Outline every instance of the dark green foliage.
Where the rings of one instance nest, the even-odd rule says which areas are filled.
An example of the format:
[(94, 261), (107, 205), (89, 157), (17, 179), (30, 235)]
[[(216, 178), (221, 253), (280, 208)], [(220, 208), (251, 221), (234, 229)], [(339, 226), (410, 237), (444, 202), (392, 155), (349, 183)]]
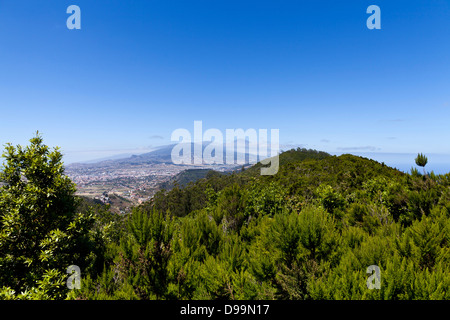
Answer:
[(3, 156), (5, 160), (0, 179), (4, 184), (1, 188), (0, 195), (0, 285), (7, 298), (35, 298), (39, 299), (62, 298), (68, 293), (65, 281), (67, 277), (66, 270), (70, 265), (77, 265), (85, 272), (95, 261), (95, 236), (90, 232), (95, 222), (94, 214), (89, 211), (82, 213), (77, 212), (77, 200), (74, 195), (75, 186), (69, 178), (65, 176), (62, 161), (62, 154), (56, 149), (52, 151), (42, 143), (42, 138), (37, 134), (26, 147), (7, 145)]

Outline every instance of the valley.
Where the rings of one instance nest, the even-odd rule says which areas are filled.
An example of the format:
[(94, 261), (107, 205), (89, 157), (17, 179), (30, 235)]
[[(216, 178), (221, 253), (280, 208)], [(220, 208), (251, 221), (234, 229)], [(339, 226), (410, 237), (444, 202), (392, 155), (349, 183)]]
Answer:
[(171, 162), (170, 157), (171, 148), (168, 146), (155, 151), (140, 155), (134, 155), (128, 158), (111, 160), (106, 160), (95, 163), (76, 163), (67, 165), (65, 172), (77, 186), (77, 191), (76, 195), (90, 198), (95, 200), (99, 203), (110, 204), (112, 211), (119, 213), (126, 213), (130, 211), (133, 206), (137, 205), (149, 200), (155, 193), (163, 187), (177, 175), (186, 170), (199, 169), (210, 169), (221, 172), (232, 170), (241, 166), (223, 164), (221, 165), (209, 165), (205, 164), (193, 165), (176, 165)]

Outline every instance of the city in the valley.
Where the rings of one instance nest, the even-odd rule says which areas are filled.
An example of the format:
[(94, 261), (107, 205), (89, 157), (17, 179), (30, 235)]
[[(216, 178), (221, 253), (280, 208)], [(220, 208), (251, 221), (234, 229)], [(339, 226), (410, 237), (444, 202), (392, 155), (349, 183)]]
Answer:
[(144, 156), (134, 156), (127, 159), (103, 161), (96, 163), (77, 163), (66, 165), (66, 175), (70, 177), (77, 186), (77, 195), (87, 197), (95, 200), (96, 202), (111, 205), (111, 209), (119, 213), (125, 213), (129, 211), (131, 207), (149, 200), (153, 195), (178, 174), (185, 170), (194, 169), (210, 169), (218, 171), (226, 171), (231, 169), (236, 166), (230, 165), (175, 165), (168, 159), (162, 160), (148, 159)]

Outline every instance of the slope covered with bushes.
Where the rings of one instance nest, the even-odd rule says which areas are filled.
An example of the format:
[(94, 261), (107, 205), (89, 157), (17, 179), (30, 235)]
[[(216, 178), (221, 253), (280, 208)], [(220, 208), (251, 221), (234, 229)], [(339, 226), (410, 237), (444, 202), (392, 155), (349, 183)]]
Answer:
[[(350, 155), (333, 156), (300, 149), (281, 154), (279, 173), (273, 176), (260, 176), (257, 170), (248, 170), (230, 175), (212, 174), (184, 188), (175, 188), (168, 192), (161, 191), (152, 202), (134, 209), (119, 243), (114, 243), (110, 249), (109, 264), (100, 278), (87, 278), (84, 288), (75, 295), (80, 298), (195, 299), (450, 299), (450, 251), (449, 247), (450, 227), (450, 176), (406, 174), (371, 160)], [(367, 268), (372, 265), (380, 267), (380, 289), (369, 289)]]
[[(41, 140), (34, 140), (35, 146), (25, 151), (9, 147), (0, 200), (0, 267), (4, 270), (0, 279), (0, 297), (4, 299), (63, 298), (78, 299), (450, 299), (450, 175), (419, 174), (416, 170), (406, 174), (372, 160), (350, 155), (334, 156), (312, 150), (298, 149), (280, 154), (280, 171), (274, 176), (259, 176), (259, 166), (224, 176), (211, 170), (206, 177), (184, 187), (177, 186), (168, 191), (161, 190), (150, 202), (133, 209), (131, 214), (120, 216), (113, 214), (104, 206), (76, 205), (72, 184), (64, 178), (58, 151), (51, 153), (41, 145)], [(69, 264), (80, 264), (82, 280), (80, 289), (69, 290), (64, 284), (64, 272)], [(367, 272), (369, 266), (376, 266), (380, 272), (380, 283), (374, 290), (368, 287), (372, 274)], [(68, 210), (64, 216), (54, 217), (62, 208), (51, 204), (64, 203)], [(41, 225), (35, 217), (57, 220)], [(41, 160), (30, 160), (39, 149)]]

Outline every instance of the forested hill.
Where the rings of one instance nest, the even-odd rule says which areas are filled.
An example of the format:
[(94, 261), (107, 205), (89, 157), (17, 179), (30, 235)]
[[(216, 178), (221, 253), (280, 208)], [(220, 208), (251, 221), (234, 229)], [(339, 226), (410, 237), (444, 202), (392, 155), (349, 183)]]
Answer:
[(159, 186), (162, 189), (169, 190), (175, 187), (175, 186), (184, 187), (190, 183), (206, 177), (212, 170), (210, 169), (188, 169), (179, 173), (173, 177), (168, 181), (160, 183)]
[(179, 216), (184, 216), (195, 210), (201, 209), (208, 205), (208, 191), (217, 193), (224, 189), (237, 188), (244, 190), (252, 190), (267, 186), (276, 186), (286, 199), (297, 199), (298, 203), (312, 202), (318, 195), (317, 187), (326, 185), (345, 197), (362, 188), (363, 184), (374, 178), (389, 179), (405, 177), (404, 173), (369, 159), (350, 155), (332, 156), (327, 153), (314, 150), (297, 148), (284, 152), (279, 157), (280, 166), (278, 174), (271, 176), (260, 176), (261, 163), (257, 164), (251, 168), (228, 175), (224, 175), (211, 171), (205, 177), (193, 183), (181, 185), (169, 191), (163, 190), (156, 194), (152, 201), (143, 206), (148, 207), (153, 207), (164, 212), (169, 210), (172, 215)]
[[(183, 188), (179, 187), (159, 192), (152, 201), (133, 210), (122, 236), (121, 246), (113, 245), (109, 265), (97, 279), (90, 279), (78, 297), (92, 299), (117, 298), (218, 299), (450, 299), (450, 175), (422, 175), (415, 171), (407, 174), (372, 160), (351, 155), (332, 156), (312, 150), (299, 149), (281, 153), (280, 158), (280, 171), (272, 176), (261, 176), (257, 167), (224, 175), (211, 171), (205, 177)], [(379, 268), (381, 280), (370, 289), (367, 284), (369, 266)], [(118, 272), (120, 280), (115, 280)]]

